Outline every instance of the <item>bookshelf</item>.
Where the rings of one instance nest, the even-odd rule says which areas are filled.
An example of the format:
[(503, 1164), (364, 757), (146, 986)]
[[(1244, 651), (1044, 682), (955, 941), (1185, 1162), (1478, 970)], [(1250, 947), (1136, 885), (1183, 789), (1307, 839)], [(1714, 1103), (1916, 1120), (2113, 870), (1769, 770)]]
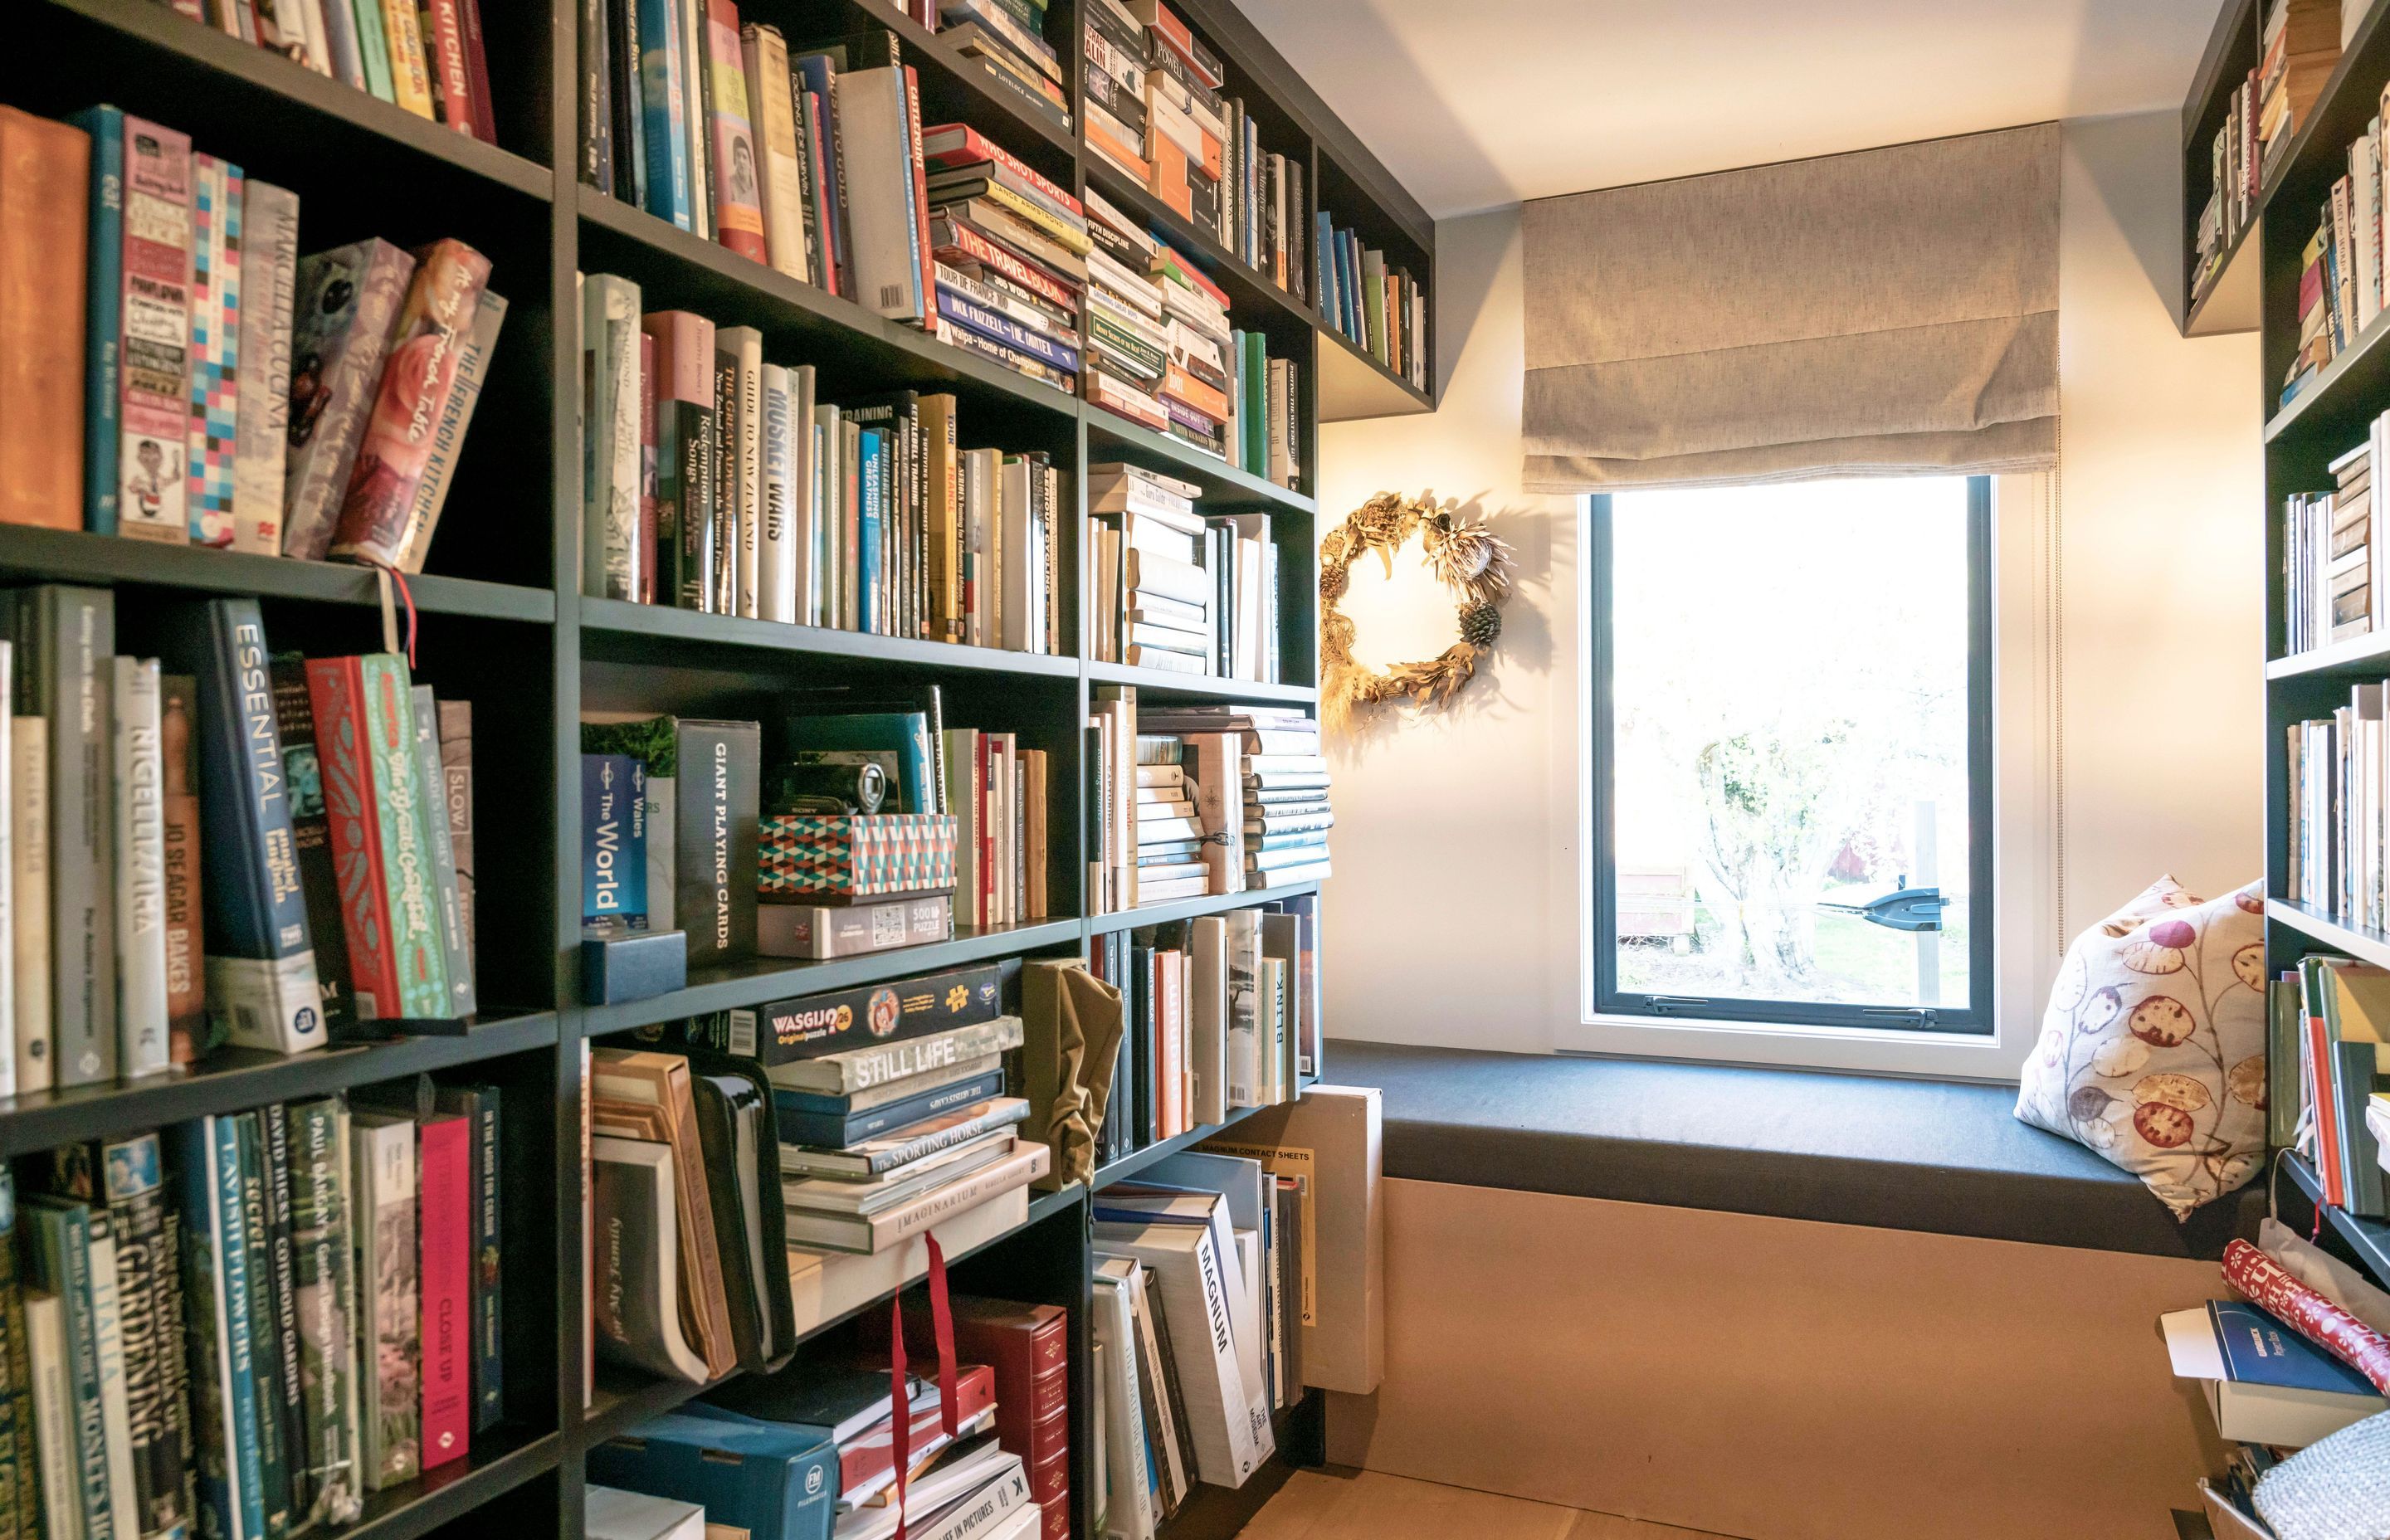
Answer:
[[(463, 1460), (371, 1498), (347, 1536), (580, 1535), (585, 1452), (627, 1427), (703, 1392), (606, 1368), (583, 1385), (582, 1045), (698, 1013), (989, 959), (1083, 956), (1097, 935), (1313, 891), (1311, 884), (1089, 918), (1082, 891), (1088, 786), (1082, 726), (1098, 686), (1132, 685), (1155, 702), (1244, 699), (1316, 704), (1315, 502), (695, 237), (577, 182), (577, 4), (482, 3), (497, 143), (473, 140), (177, 15), (159, 0), (37, 0), (11, 10), (14, 44), (0, 58), (0, 102), (53, 118), (102, 99), (188, 132), (197, 145), (301, 196), (306, 251), (373, 235), (408, 245), (453, 234), (488, 254), (510, 308), (425, 574), (409, 584), (419, 623), (417, 679), (473, 703), (481, 897), (476, 953), (483, 1011), (469, 1031), (284, 1058), (223, 1050), (177, 1078), (0, 1100), (0, 1156), (467, 1065), (503, 1089), (507, 1416)], [(919, 386), (954, 391), (975, 441), (1049, 452), (1080, 489), (1087, 464), (1123, 459), (1196, 482), (1209, 507), (1273, 512), (1281, 565), (1283, 684), (1253, 686), (1088, 661), (1077, 551), (1084, 500), (1074, 492), (1062, 520), (1063, 656), (1039, 656), (737, 619), (582, 597), (577, 272), (615, 272), (640, 284), (649, 310), (679, 306), (764, 331), (774, 362), (816, 364), (843, 393)], [(633, 1004), (589, 1007), (579, 1001), (579, 714), (604, 706), (751, 716), (781, 687), (850, 682), (939, 683), (951, 722), (1010, 731), (1053, 755), (1049, 918), (908, 949), (811, 964), (767, 958), (693, 975), (681, 992)], [(1317, 487), (1319, 421), (1434, 410), (1437, 396), (1401, 380), (1064, 134), (1017, 106), (979, 65), (882, 0), (748, 0), (741, 12), (803, 43), (870, 26), (893, 31), (919, 76), (925, 119), (969, 122), (1073, 191), (1093, 186), (1166, 236), (1229, 293), (1234, 321), (1304, 366), (1296, 427), (1302, 486)], [(117, 588), (122, 650), (152, 650), (154, 600), (204, 595), (257, 596), (274, 646), (324, 655), (382, 646), (378, 584), (363, 569), (0, 526), (0, 578)], [(1189, 0), (1176, 8), (1221, 58), (1275, 150), (1300, 159), (1324, 207), (1434, 287), (1433, 222), (1227, 0)], [(1036, 1195), (1026, 1223), (952, 1258), (957, 1288), (1073, 1306), (1073, 1534), (1093, 1540), (1087, 1191)], [(1171, 1532), (1183, 1540), (1230, 1531), (1284, 1476), (1190, 1503)], [(1316, 1458), (1324, 1443), (1316, 1394), (1283, 1421), (1282, 1453)], [(1099, 1187), (1216, 1131), (1206, 1127), (1104, 1167)], [(1054, 0), (1048, 35), (1076, 42), (1078, 4)], [(829, 1330), (890, 1296), (848, 1302), (814, 1330)], [(1078, 122), (1080, 48), (1060, 48)]]

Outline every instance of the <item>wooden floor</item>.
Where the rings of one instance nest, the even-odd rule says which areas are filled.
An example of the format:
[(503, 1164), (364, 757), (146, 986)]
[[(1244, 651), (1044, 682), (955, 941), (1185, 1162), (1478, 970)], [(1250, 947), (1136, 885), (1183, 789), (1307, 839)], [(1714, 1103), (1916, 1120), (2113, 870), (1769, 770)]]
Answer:
[(1732, 1540), (1701, 1532), (1369, 1471), (1300, 1469), (1241, 1533), (1238, 1540), (1442, 1540), (1448, 1536), (1468, 1536), (1471, 1540)]

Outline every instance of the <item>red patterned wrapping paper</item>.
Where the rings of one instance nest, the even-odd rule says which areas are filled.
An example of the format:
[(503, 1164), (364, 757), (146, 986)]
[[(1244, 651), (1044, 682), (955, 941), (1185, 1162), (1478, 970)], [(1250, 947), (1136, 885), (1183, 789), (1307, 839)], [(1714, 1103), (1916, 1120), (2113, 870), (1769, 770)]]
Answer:
[(2231, 1287), (2360, 1372), (2385, 1396), (2390, 1396), (2390, 1341), (2296, 1278), (2255, 1245), (2237, 1238), (2228, 1244), (2221, 1262), (2225, 1279)]

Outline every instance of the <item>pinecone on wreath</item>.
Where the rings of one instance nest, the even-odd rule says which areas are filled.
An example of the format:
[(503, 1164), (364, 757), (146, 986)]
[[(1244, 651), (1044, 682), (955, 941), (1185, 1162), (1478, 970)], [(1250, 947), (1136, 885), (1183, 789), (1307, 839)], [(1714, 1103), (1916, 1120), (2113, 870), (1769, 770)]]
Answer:
[(1349, 588), (1349, 573), (1343, 565), (1327, 565), (1321, 569), (1319, 576), (1320, 597), (1325, 603), (1333, 604), (1342, 598)]
[(1501, 632), (1501, 616), (1497, 606), (1490, 600), (1480, 599), (1459, 608), (1458, 626), (1461, 638), (1474, 648), (1483, 650), (1492, 648)]

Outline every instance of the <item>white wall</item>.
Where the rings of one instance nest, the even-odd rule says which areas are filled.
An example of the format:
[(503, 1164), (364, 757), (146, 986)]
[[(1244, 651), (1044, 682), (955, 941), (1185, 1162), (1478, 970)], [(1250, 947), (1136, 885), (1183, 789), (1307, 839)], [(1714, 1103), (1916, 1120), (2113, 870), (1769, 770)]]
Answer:
[[(2057, 536), (2003, 558), (2004, 584), (2055, 558), (2059, 597), (2047, 620), (2010, 623), (2002, 652), (2017, 681), (2040, 673), (2036, 648), (2056, 640), (2055, 716), (2016, 727), (2060, 752), (2050, 827), (2011, 830), (2062, 874), (2024, 942), (2027, 977), (2046, 977), (2062, 932), (2078, 930), (2166, 869), (2205, 892), (2247, 881), (2260, 864), (2262, 550), (2258, 353), (2254, 335), (2184, 341), (2170, 321), (2178, 119), (2155, 113), (2068, 124), (2062, 186), (2062, 445)], [(1578, 744), (1576, 507), (1572, 500), (1522, 494), (1520, 416), (1523, 337), (1518, 210), (1443, 223), (1438, 228), (1439, 339), (1449, 373), (1437, 415), (1324, 427), (1323, 528), (1378, 490), (1433, 491), (1484, 507), (1519, 550), (1523, 573), (1495, 659), (1444, 714), (1385, 713), (1331, 750), (1338, 818), (1326, 909), (1328, 1023), (1331, 1035), (1548, 1052), (1577, 1022)], [(1431, 657), (1451, 641), (1450, 612), (1432, 583), (1357, 569), (1344, 610), (1359, 622), (1368, 662)], [(2009, 989), (2003, 1021), (2038, 1018), (2037, 988)], [(2035, 609), (2004, 593), (2003, 622)]]

